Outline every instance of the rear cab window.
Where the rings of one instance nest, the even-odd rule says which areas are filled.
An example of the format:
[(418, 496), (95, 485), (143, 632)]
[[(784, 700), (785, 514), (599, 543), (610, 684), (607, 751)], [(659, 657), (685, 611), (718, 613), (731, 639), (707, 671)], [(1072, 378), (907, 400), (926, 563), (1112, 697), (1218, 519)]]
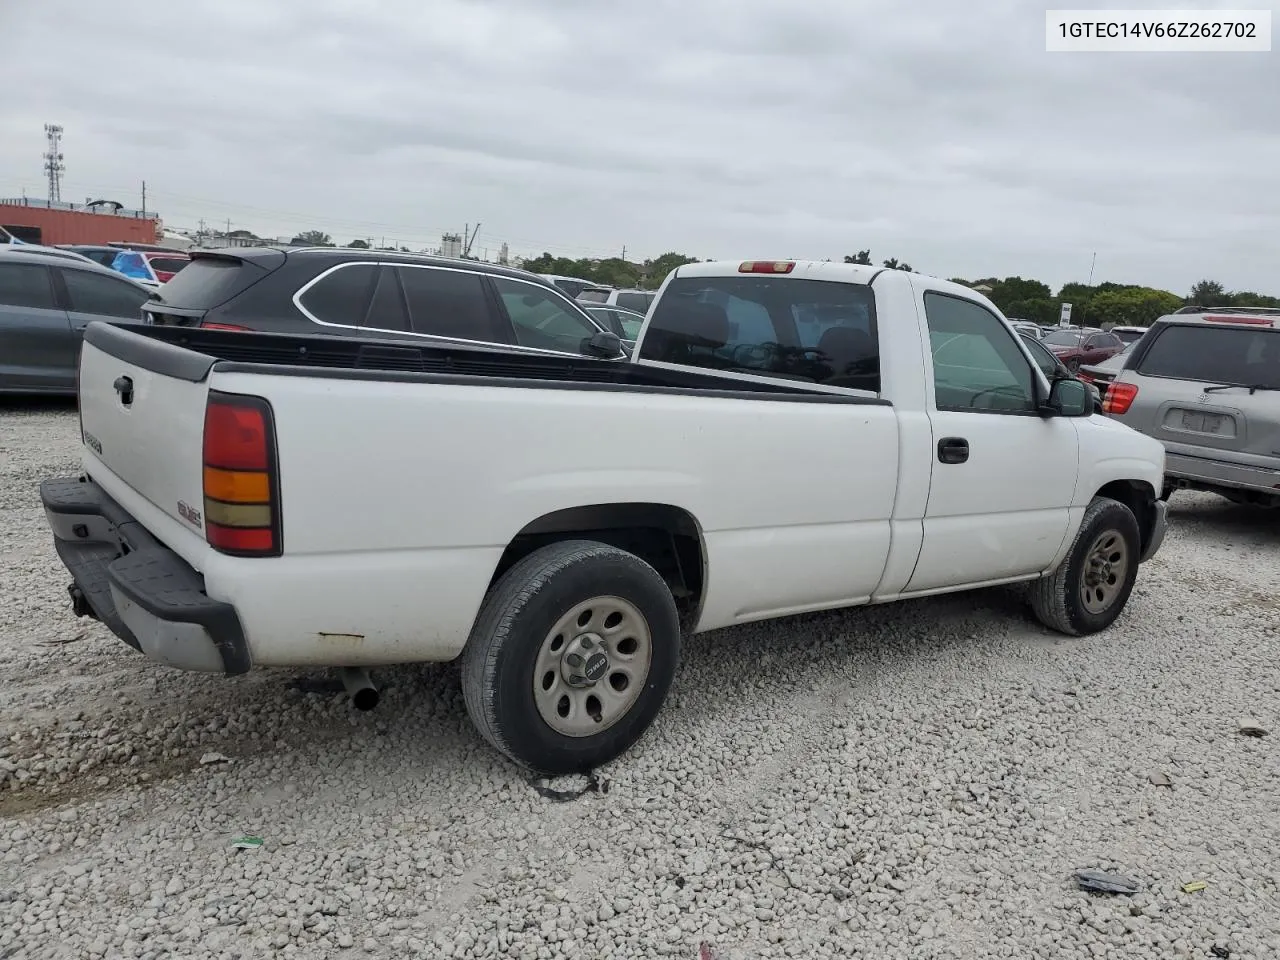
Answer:
[(1192, 381), (1202, 383), (1280, 389), (1280, 331), (1270, 327), (1225, 324), (1210, 326), (1171, 324), (1157, 334), (1139, 360), (1135, 370), (1139, 375)]
[(807, 279), (787, 279), (765, 276), (710, 276), (672, 278), (654, 306), (641, 346), (639, 359), (777, 378), (880, 393), (878, 334), (874, 292), (866, 285)]

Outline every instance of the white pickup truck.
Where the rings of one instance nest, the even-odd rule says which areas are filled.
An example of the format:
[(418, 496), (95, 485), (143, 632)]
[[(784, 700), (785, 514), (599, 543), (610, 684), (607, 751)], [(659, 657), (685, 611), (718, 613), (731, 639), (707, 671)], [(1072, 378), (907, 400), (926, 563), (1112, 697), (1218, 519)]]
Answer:
[(79, 366), (83, 475), (45, 481), (40, 490), (77, 614), (94, 616), (151, 659), (179, 668), (238, 674), (255, 667), (338, 666), (361, 706), (377, 701), (368, 666), (460, 658), (467, 708), (483, 736), (509, 757), (545, 773), (587, 770), (622, 753), (642, 735), (664, 702), (685, 634), (789, 615), (1029, 580), (1032, 610), (1053, 630), (1080, 636), (1107, 628), (1124, 608), (1139, 568), (1165, 537), (1162, 445), (1097, 414), (1079, 380), (1047, 382), (1006, 320), (981, 295), (959, 285), (899, 271), (824, 262), (748, 262), (684, 265), (667, 277), (628, 363), (520, 356), (489, 350), (305, 336), (89, 325)]

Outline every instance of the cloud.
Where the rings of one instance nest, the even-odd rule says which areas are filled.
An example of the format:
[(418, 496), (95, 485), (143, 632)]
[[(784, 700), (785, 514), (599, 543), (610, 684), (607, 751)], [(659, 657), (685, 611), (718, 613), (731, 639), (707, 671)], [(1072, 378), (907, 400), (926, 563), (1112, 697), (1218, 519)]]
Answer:
[(1280, 61), (1268, 54), (1046, 54), (1043, 9), (1001, 0), (975, 7), (934, 0), (912, 2), (661, 0), (623, 6), (584, 0), (310, 0), (190, 2), (44, 0), (0, 9), (9, 76), (39, 78), (13, 89), (0, 122), (0, 193), (41, 193), (42, 123), (65, 126), (66, 196), (109, 194), (130, 202), (142, 179), (168, 223), (225, 222), (269, 235), (320, 227), (342, 240), (375, 233), (411, 245), (437, 244), (440, 233), (483, 221), (478, 248), (509, 242), (518, 253), (654, 256), (672, 248), (700, 256), (838, 257), (864, 247), (942, 276), (1024, 275), (1058, 284), (1083, 277), (1098, 250), (1097, 277), (1183, 289), (1206, 275), (1233, 287), (1280, 292), (1273, 241), (1280, 232)]

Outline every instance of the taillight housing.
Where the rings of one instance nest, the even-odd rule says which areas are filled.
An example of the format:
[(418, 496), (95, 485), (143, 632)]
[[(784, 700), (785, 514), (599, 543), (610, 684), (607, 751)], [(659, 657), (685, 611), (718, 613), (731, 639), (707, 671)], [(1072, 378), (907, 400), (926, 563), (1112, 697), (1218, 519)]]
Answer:
[(202, 321), (199, 325), (201, 329), (209, 329), (244, 332), (250, 332), (250, 328), (238, 325), (207, 321)]
[(793, 261), (748, 261), (740, 263), (738, 273), (757, 274), (790, 274), (797, 264)]
[(153, 272), (157, 280), (161, 283), (165, 283), (172, 279), (176, 275), (174, 272), (158, 270), (153, 268)]
[(1103, 399), (1103, 412), (1109, 414), (1116, 414), (1123, 415), (1129, 410), (1138, 393), (1138, 387), (1130, 383), (1112, 381), (1107, 387)]
[(204, 524), (207, 543), (222, 553), (237, 556), (270, 557), (282, 555), (282, 541), (277, 453), (272, 411), (268, 402), (260, 397), (211, 391), (208, 396), (204, 422), (203, 457)]

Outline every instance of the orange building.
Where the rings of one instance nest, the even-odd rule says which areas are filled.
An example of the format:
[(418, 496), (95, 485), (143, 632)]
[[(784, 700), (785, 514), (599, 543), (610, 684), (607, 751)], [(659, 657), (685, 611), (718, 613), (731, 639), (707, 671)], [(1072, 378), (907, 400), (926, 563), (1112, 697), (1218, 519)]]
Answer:
[(160, 235), (160, 220), (157, 214), (127, 209), (112, 201), (100, 201), (83, 204), (54, 203), (44, 200), (21, 198), (17, 199), (0, 199), (0, 227), (24, 242), (48, 245), (63, 244), (102, 244), (120, 242), (156, 244)]

